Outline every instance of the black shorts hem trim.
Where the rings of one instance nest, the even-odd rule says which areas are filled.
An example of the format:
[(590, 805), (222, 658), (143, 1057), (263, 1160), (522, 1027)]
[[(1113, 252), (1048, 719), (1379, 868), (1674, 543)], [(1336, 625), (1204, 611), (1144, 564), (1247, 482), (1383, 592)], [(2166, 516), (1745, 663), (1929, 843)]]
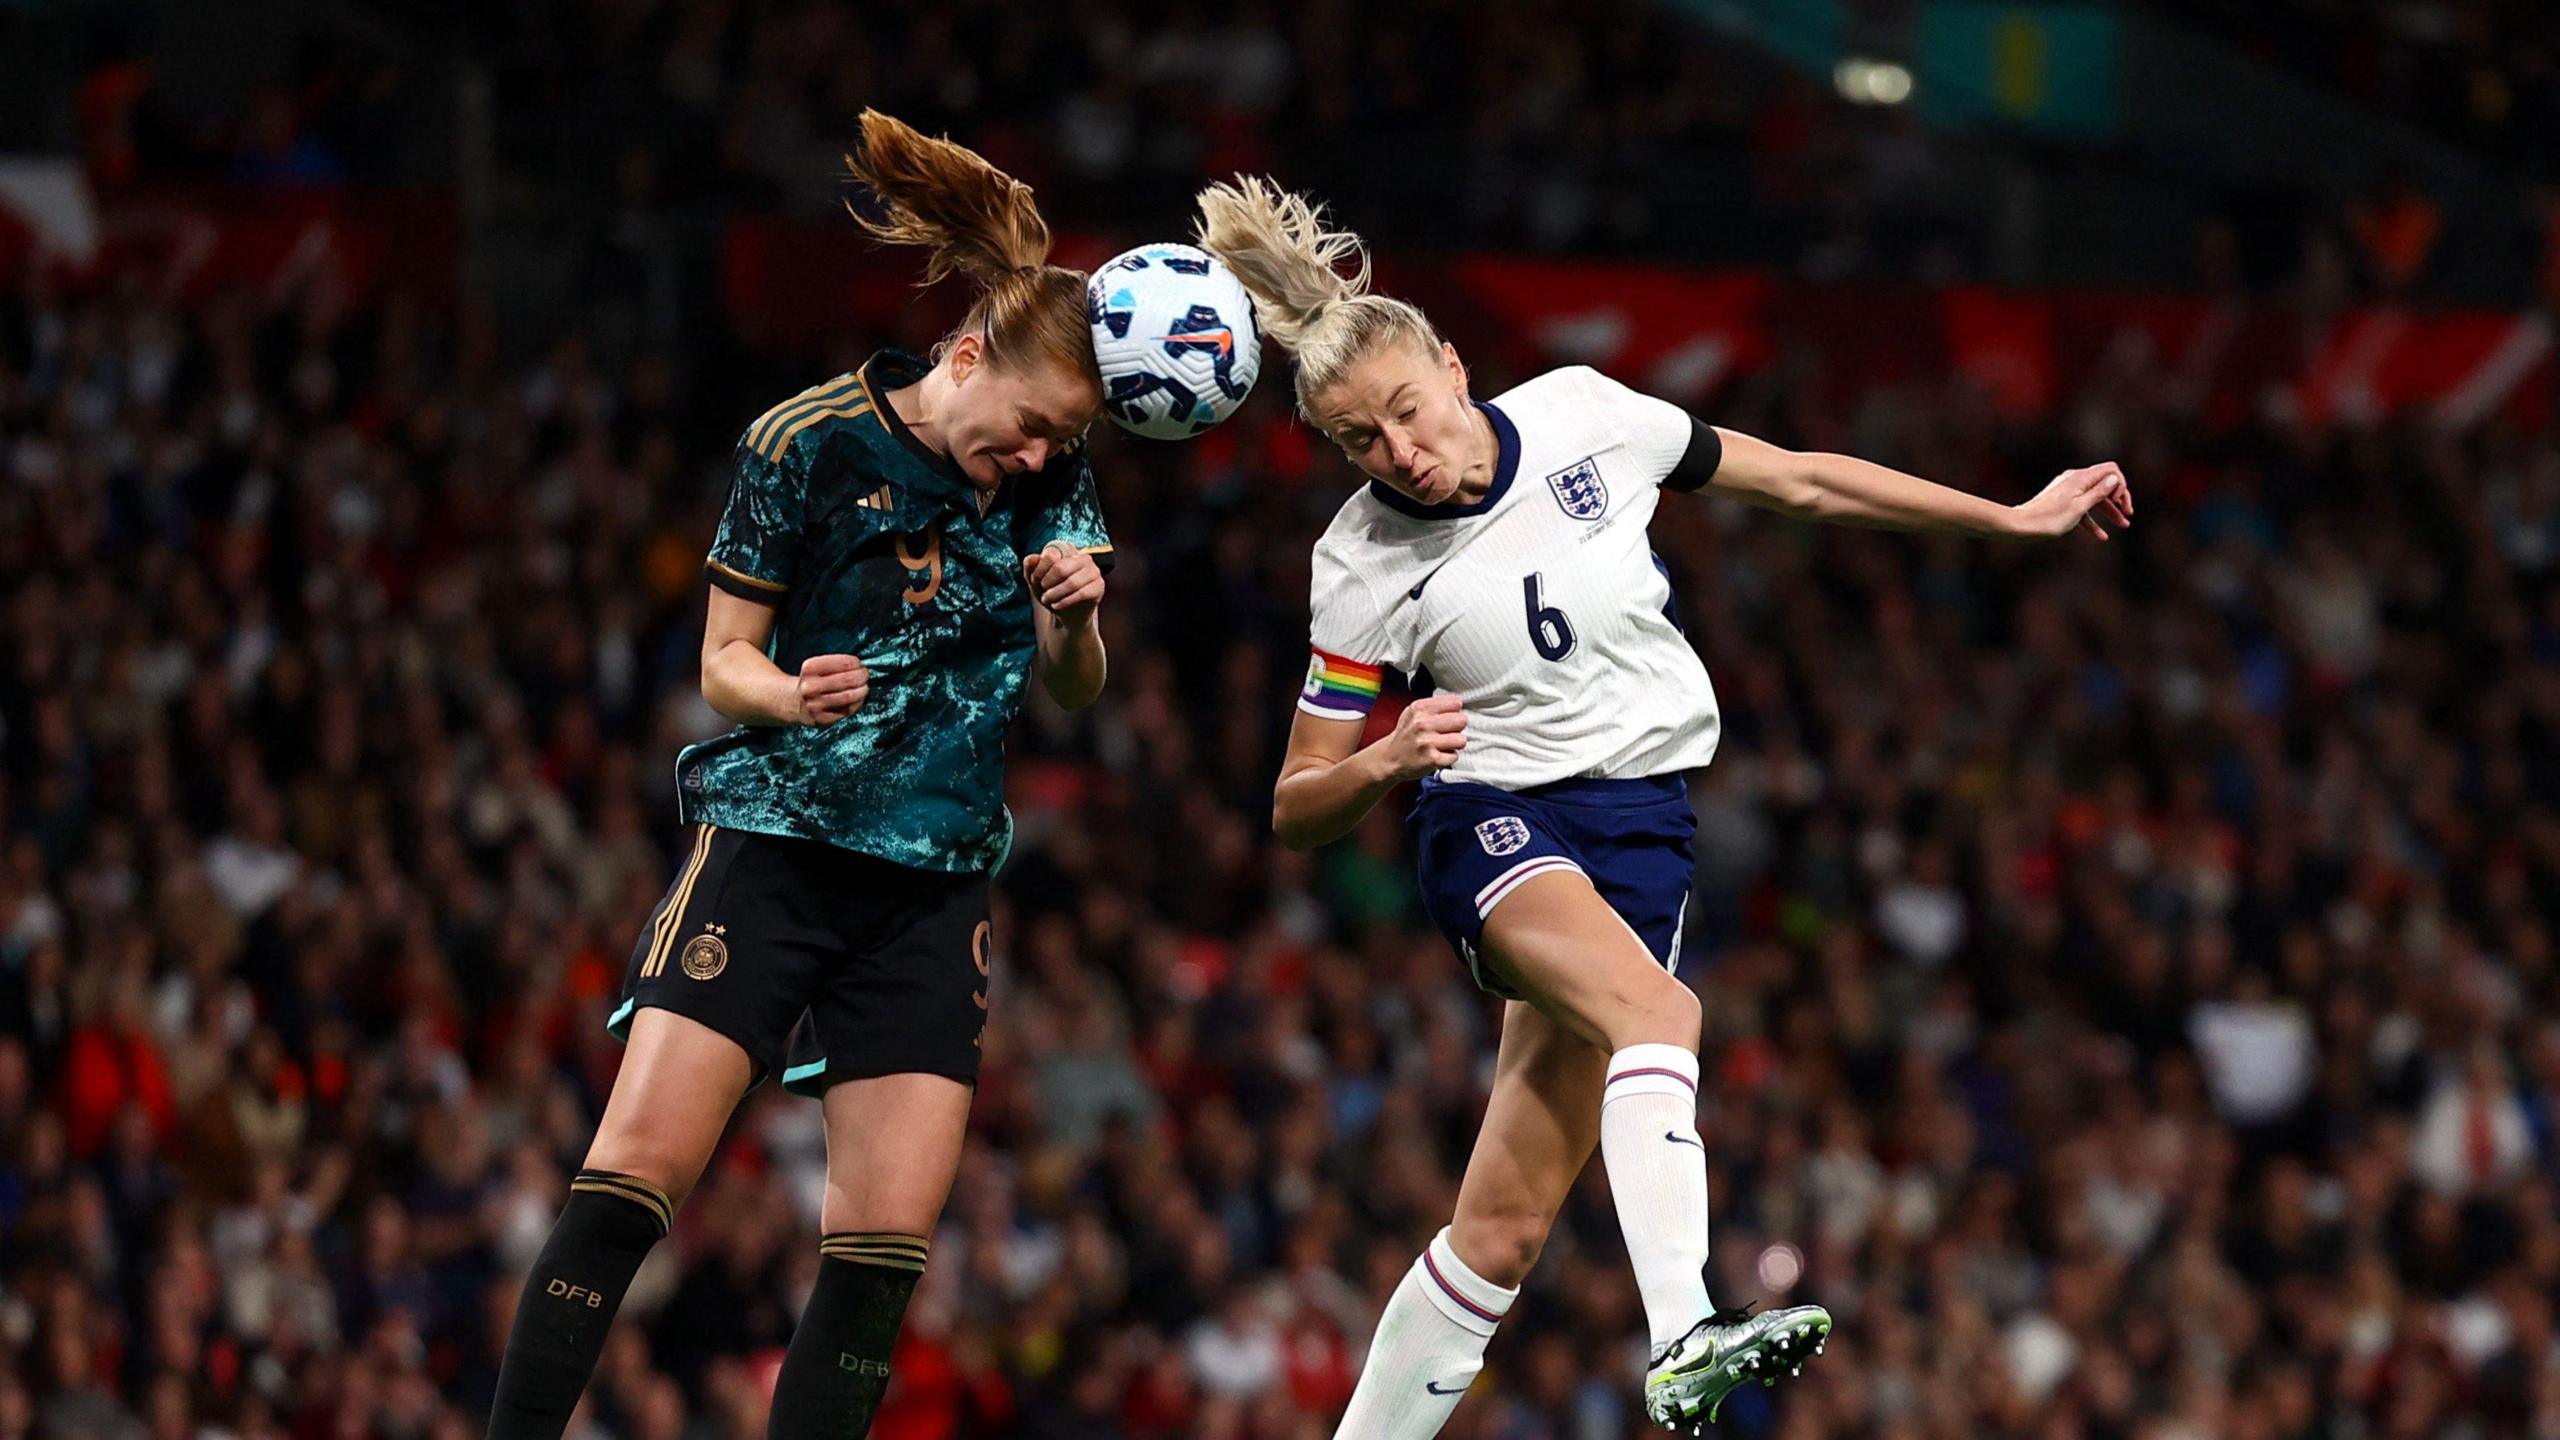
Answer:
[(752, 1072), (746, 1093), (752, 1093), (774, 1073), (774, 1067), (759, 1059), (752, 1045), (728, 1026), (708, 1017), (692, 1013), (658, 999), (628, 995), (606, 1023), (607, 1033), (627, 1047), (630, 1023), (640, 1009), (656, 1008), (696, 1023), (738, 1046), (750, 1061)]
[(821, 1098), (827, 1089), (844, 1082), (908, 1074), (926, 1074), (954, 1080), (975, 1090), (980, 1083), (976, 1073), (962, 1074), (953, 1068), (919, 1064), (902, 1064), (887, 1066), (866, 1066), (850, 1062), (842, 1066), (832, 1065), (823, 1058), (809, 1065), (792, 1067), (783, 1073), (782, 1087), (786, 1093), (807, 1098)]

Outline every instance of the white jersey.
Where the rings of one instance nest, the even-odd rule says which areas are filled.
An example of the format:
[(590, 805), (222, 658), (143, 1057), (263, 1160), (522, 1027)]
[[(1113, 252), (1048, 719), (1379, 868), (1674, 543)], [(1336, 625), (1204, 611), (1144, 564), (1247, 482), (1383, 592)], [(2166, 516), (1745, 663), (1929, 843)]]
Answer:
[(1516, 790), (1566, 779), (1643, 777), (1703, 766), (1715, 753), (1721, 727), (1715, 695), (1698, 656), (1666, 612), (1671, 590), (1647, 537), (1663, 483), (1691, 444), (1693, 424), (1686, 412), (1581, 366), (1533, 378), (1484, 406), (1501, 446), (1493, 485), (1476, 503), (1426, 506), (1374, 482), (1349, 498), (1313, 551), (1310, 670), (1299, 708), (1323, 718), (1365, 717), (1382, 669), (1400, 670), (1466, 704), (1468, 744), (1442, 778)]

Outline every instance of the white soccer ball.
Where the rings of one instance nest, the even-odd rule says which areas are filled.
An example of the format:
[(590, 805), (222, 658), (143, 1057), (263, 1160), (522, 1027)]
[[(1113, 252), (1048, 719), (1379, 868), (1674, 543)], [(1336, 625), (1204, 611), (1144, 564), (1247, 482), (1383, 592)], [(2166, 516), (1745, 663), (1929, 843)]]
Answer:
[(1088, 315), (1108, 413), (1124, 429), (1149, 438), (1173, 440), (1196, 436), (1233, 414), (1249, 393), (1259, 372), (1260, 336), (1250, 296), (1228, 267), (1203, 250), (1183, 244), (1150, 244), (1129, 250), (1093, 272), (1088, 282)]

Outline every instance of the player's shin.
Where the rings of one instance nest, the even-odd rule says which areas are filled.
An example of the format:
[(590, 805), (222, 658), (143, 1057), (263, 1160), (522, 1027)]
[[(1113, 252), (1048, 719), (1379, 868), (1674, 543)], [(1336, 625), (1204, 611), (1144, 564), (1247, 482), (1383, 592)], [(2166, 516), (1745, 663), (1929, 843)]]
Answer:
[(889, 1382), (891, 1356), (908, 1303), (927, 1260), (929, 1242), (923, 1237), (889, 1233), (836, 1232), (822, 1239), (820, 1273), (791, 1341), (776, 1384), (768, 1430), (769, 1440), (858, 1440), (867, 1433)]
[(1427, 1440), (1441, 1429), (1481, 1369), (1485, 1347), (1518, 1293), (1484, 1280), (1458, 1258), (1445, 1227), (1398, 1285), (1379, 1320), (1357, 1387), (1336, 1435), (1337, 1440)]
[(620, 1302), (649, 1249), (668, 1232), (674, 1208), (664, 1191), (636, 1177), (605, 1170), (584, 1170), (574, 1178), (568, 1203), (528, 1276), (505, 1351), (487, 1433), (491, 1440), (558, 1440), (593, 1373)]
[(1655, 1349), (1674, 1343), (1710, 1311), (1703, 1270), (1708, 1254), (1708, 1202), (1704, 1145), (1696, 1127), (1698, 1061), (1686, 1048), (1669, 1044), (1637, 1044), (1612, 1054), (1602, 1103), (1601, 1147), (1630, 1260), (1639, 1286)]

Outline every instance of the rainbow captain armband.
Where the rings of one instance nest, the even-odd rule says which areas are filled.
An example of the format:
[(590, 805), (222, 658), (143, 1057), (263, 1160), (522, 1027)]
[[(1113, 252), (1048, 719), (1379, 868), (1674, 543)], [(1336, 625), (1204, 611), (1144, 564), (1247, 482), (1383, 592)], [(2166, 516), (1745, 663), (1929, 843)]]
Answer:
[(1317, 649), (1313, 651), (1308, 672), (1298, 703), (1300, 710), (1322, 719), (1364, 720), (1374, 706), (1381, 688), (1382, 667), (1362, 663)]

